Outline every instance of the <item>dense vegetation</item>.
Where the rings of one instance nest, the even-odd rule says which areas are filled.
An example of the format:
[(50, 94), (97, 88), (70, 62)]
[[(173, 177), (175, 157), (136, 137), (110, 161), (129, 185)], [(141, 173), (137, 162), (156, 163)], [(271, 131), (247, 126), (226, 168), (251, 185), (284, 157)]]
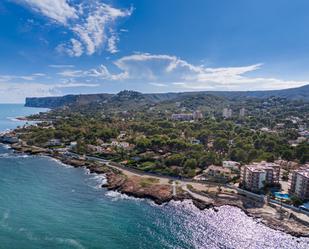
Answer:
[[(290, 101), (280, 98), (234, 100), (208, 95), (200, 97), (186, 97), (179, 100), (165, 101), (155, 104), (144, 104), (143, 97), (139, 93), (125, 91), (113, 98), (113, 102), (73, 106), (54, 110), (46, 114), (33, 116), (34, 119), (43, 119), (47, 121), (35, 126), (25, 129), (22, 138), (30, 144), (45, 146), (50, 139), (59, 139), (64, 147), (77, 140), (77, 146), (73, 149), (80, 154), (91, 154), (123, 162), (132, 167), (137, 167), (143, 170), (173, 175), (179, 175), (191, 177), (212, 164), (220, 165), (222, 161), (227, 159), (244, 163), (264, 160), (273, 161), (279, 158), (298, 161), (304, 163), (309, 161), (309, 146), (307, 141), (301, 142), (295, 148), (289, 144), (289, 140), (295, 140), (298, 136), (299, 125), (308, 126), (309, 103), (300, 101)], [(205, 115), (202, 119), (191, 121), (171, 121), (171, 113), (190, 112), (199, 110)], [(99, 152), (91, 150), (88, 145), (100, 146), (105, 143), (109, 143), (113, 140), (124, 141), (132, 145), (128, 148), (114, 147), (108, 151)], [(228, 119), (222, 119), (222, 109), (228, 105), (233, 111), (234, 115)], [(247, 113), (245, 117), (238, 116), (239, 110), (245, 106)], [(269, 131), (262, 131), (263, 126), (269, 129)]]

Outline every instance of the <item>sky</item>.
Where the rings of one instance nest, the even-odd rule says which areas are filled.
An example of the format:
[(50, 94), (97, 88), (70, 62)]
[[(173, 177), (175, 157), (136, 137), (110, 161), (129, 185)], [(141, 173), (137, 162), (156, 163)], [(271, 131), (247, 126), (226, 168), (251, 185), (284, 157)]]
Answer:
[(25, 97), (48, 96), (88, 93), (116, 93), (124, 89), (145, 92), (173, 92), (212, 90), (220, 91), (253, 90), (268, 90), (298, 87), (309, 83), (309, 29), (308, 0), (166, 0), (5, 0), (1, 0), (0, 8), (0, 103), (23, 103)]

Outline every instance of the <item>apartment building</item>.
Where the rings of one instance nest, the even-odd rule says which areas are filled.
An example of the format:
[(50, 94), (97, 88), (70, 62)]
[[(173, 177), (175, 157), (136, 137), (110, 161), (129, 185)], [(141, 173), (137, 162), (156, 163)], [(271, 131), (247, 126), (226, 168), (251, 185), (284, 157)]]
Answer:
[(196, 111), (192, 113), (184, 113), (176, 114), (172, 114), (171, 119), (174, 120), (180, 121), (184, 121), (199, 120), (203, 118), (203, 116), (202, 112), (198, 111)]
[(228, 108), (224, 108), (223, 111), (222, 116), (223, 114), (223, 117), (227, 119), (232, 117), (232, 109)]
[(279, 183), (280, 175), (280, 165), (279, 165), (275, 163), (261, 162), (259, 163), (253, 163), (249, 165), (242, 167), (241, 172), (241, 182), (244, 188), (249, 190), (253, 192), (257, 192), (261, 190), (265, 185), (266, 184), (277, 184)]
[(305, 200), (309, 199), (309, 165), (305, 165), (305, 166), (300, 168), (300, 169), (292, 171), (289, 176), (289, 194), (292, 195), (299, 197), (301, 199)]

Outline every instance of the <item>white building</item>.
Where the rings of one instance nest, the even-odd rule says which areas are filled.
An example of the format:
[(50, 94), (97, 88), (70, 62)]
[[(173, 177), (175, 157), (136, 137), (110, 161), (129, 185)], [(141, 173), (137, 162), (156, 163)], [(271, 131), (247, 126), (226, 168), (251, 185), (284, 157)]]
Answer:
[(184, 121), (189, 121), (194, 119), (194, 118), (192, 113), (187, 114), (183, 113), (179, 114), (172, 114), (171, 118), (173, 119), (171, 120)]
[(232, 109), (228, 108), (224, 108), (223, 111), (223, 117), (226, 118), (231, 118), (232, 116)]
[(245, 117), (246, 113), (246, 109), (245, 108), (241, 108), (239, 114), (240, 117)]
[(230, 168), (235, 170), (239, 170), (240, 166), (240, 163), (233, 161), (223, 161), (222, 164), (222, 166), (226, 168)]
[(244, 188), (254, 192), (257, 192), (262, 189), (265, 185), (266, 184), (277, 184), (279, 183), (280, 175), (280, 165), (273, 163), (264, 162), (264, 161), (259, 163), (255, 163), (242, 167), (241, 172), (241, 182)]
[(297, 170), (292, 171), (289, 176), (289, 193), (290, 195), (294, 195), (304, 200), (309, 199), (309, 165), (305, 165), (305, 166)]

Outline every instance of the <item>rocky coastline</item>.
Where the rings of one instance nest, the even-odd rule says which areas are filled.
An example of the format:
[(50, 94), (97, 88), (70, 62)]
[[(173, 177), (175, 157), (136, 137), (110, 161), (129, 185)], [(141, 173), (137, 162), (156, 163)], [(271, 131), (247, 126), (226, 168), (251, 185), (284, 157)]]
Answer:
[(163, 184), (151, 177), (141, 177), (134, 175), (129, 176), (125, 174), (120, 170), (108, 166), (103, 164), (79, 158), (64, 157), (59, 153), (51, 151), (47, 149), (34, 146), (28, 146), (22, 143), (14, 143), (9, 145), (16, 153), (24, 153), (34, 155), (39, 155), (48, 156), (60, 161), (65, 164), (75, 167), (83, 167), (88, 169), (91, 173), (104, 174), (107, 180), (106, 184), (101, 185), (109, 190), (113, 190), (124, 194), (138, 198), (149, 199), (160, 205), (167, 203), (172, 200), (178, 201), (191, 200), (195, 206), (201, 210), (212, 208), (215, 210), (219, 207), (227, 205), (239, 208), (249, 216), (269, 227), (289, 234), (296, 237), (309, 237), (309, 224), (300, 221), (294, 217), (286, 219), (286, 217), (278, 218), (274, 214), (267, 212), (266, 208), (261, 206), (259, 202), (250, 198), (237, 194), (219, 194), (213, 195), (194, 190), (191, 190), (201, 195), (205, 195), (211, 201), (207, 201), (196, 198), (183, 189), (179, 186), (176, 187), (177, 191), (177, 196), (173, 195), (172, 185), (167, 183)]

